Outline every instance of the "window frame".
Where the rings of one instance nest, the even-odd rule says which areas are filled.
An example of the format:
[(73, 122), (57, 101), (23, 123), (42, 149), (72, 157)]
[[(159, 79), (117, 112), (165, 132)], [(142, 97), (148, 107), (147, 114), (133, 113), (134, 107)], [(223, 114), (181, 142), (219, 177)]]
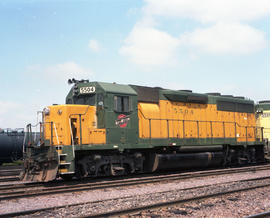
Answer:
[[(92, 94), (84, 95), (79, 95), (73, 98), (73, 103), (76, 104), (81, 105), (85, 105), (96, 106), (97, 101), (96, 97), (96, 93)], [(91, 100), (93, 102), (90, 102), (90, 98)], [(84, 102), (81, 102), (82, 101)]]
[[(132, 100), (131, 96), (121, 95), (114, 95), (114, 102), (113, 100), (114, 104), (114, 111), (118, 113), (129, 113), (133, 111), (132, 108)], [(125, 100), (126, 99), (128, 100)]]

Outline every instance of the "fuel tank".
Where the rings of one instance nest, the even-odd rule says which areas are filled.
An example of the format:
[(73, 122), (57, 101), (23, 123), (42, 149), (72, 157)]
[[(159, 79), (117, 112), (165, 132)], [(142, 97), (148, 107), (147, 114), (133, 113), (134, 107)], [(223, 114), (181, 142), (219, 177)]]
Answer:
[(159, 170), (172, 169), (182, 169), (195, 168), (210, 167), (217, 166), (221, 166), (224, 160), (224, 157), (223, 152), (200, 152), (198, 153), (189, 153), (167, 154), (154, 154), (153, 159), (152, 157), (153, 163), (152, 167), (152, 172)]

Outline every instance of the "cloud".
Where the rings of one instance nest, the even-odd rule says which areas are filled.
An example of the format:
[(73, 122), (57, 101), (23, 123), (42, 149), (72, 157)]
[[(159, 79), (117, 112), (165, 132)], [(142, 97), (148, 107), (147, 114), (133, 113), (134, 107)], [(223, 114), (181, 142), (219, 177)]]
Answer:
[(248, 54), (259, 51), (267, 46), (267, 41), (266, 41), (264, 32), (256, 29), (248, 25), (237, 23), (218, 23), (214, 25), (207, 28), (200, 28), (196, 29), (192, 32), (181, 35), (181, 43), (182, 45), (190, 47), (196, 51), (214, 54)]
[[(265, 33), (249, 24), (248, 22), (270, 15), (270, 1), (266, 0), (255, 1), (251, 0), (206, 0), (202, 1), (198, 0), (145, 0), (145, 4), (142, 9), (143, 15), (137, 22), (125, 40), (123, 45), (120, 49), (120, 54), (128, 57), (133, 63), (141, 65), (163, 65), (178, 59), (177, 54), (183, 54), (189, 50), (188, 56), (197, 58), (197, 55), (205, 53), (216, 55), (245, 55), (260, 51), (268, 45)], [(175, 30), (174, 34), (178, 31), (178, 37), (173, 36), (164, 24), (162, 30), (160, 24), (163, 21), (170, 22), (167, 17), (177, 22), (187, 19), (199, 22), (195, 28), (185, 32), (182, 30)]]
[[(26, 68), (26, 74), (32, 78), (34, 80), (40, 81), (41, 76), (42, 77), (46, 80), (48, 80), (51, 82), (59, 83), (59, 81), (66, 81), (71, 78), (80, 79), (87, 79), (91, 78), (94, 74), (94, 73), (91, 69), (87, 68), (84, 67), (78, 64), (73, 61), (68, 61), (61, 63), (57, 64), (48, 66), (35, 65), (31, 65)], [(38, 87), (36, 91), (40, 91), (38, 89)]]
[(202, 0), (204, 1), (198, 0), (145, 0), (146, 4), (143, 10), (146, 15), (162, 16), (171, 17), (186, 18), (195, 20), (203, 23), (210, 22), (231, 22), (248, 21), (258, 19), (263, 17), (269, 15), (270, 11), (270, 0), (261, 0), (257, 1), (251, 0)]
[(127, 38), (126, 38), (124, 46), (120, 50), (120, 54), (124, 55), (129, 57), (131, 61), (137, 64), (142, 65), (158, 65), (168, 63), (172, 58), (174, 54), (175, 50), (179, 44), (180, 40), (171, 36), (168, 33), (160, 31), (154, 28), (141, 25), (136, 25), (131, 32)]
[(90, 76), (94, 74), (93, 73), (90, 69), (87, 69), (83, 67), (72, 61), (68, 61), (70, 62), (66, 62), (58, 64), (51, 66), (45, 68), (44, 71), (45, 74), (53, 77), (66, 79), (71, 78), (90, 78)]
[(0, 117), (2, 117), (5, 113), (11, 111), (9, 110), (15, 109), (20, 106), (19, 105), (19, 104), (14, 102), (6, 101), (0, 101), (0, 106), (1, 104), (0, 111)]
[(88, 46), (91, 50), (95, 52), (99, 52), (100, 50), (100, 46), (98, 41), (93, 39), (91, 39), (88, 44)]
[[(79, 79), (91, 79), (94, 74), (92, 70), (73, 61), (68, 61), (46, 66), (37, 64), (26, 67), (25, 78), (31, 78), (31, 84), (25, 86), (25, 90), (23, 90), (27, 92), (27, 98), (21, 98), (16, 100), (21, 101), (17, 103), (9, 102), (0, 102), (0, 128), (11, 127), (9, 128), (24, 127), (27, 123), (31, 123), (35, 124), (37, 121), (37, 112), (43, 109), (46, 105), (50, 105), (55, 103), (59, 104), (63, 104), (65, 102), (65, 98), (71, 87), (67, 85), (67, 81), (72, 78)], [(14, 116), (10, 116), (7, 114), (14, 114)]]
[[(32, 118), (29, 114), (29, 107), (28, 107), (23, 104), (17, 103), (18, 102), (6, 101), (0, 101), (0, 106), (1, 104), (0, 111), (0, 128), (23, 128), (25, 127), (27, 123), (32, 122), (31, 118)], [(12, 116), (9, 115), (12, 114)]]

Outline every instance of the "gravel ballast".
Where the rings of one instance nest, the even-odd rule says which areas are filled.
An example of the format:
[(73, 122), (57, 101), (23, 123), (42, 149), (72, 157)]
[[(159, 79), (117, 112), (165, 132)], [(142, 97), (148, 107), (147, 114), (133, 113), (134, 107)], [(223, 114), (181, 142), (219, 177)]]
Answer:
[[(111, 188), (103, 190), (96, 190), (71, 193), (50, 195), (48, 196), (33, 197), (25, 199), (16, 199), (8, 201), (4, 201), (0, 202), (0, 211), (4, 213), (48, 207), (72, 204), (76, 203), (83, 204), (79, 207), (63, 208), (47, 215), (60, 216), (75, 216), (84, 215), (88, 213), (97, 213), (105, 211), (103, 210), (115, 209), (119, 206), (128, 206), (127, 203), (133, 206), (139, 203), (144, 204), (158, 200), (164, 201), (185, 195), (186, 197), (196, 195), (207, 190), (200, 190), (196, 192), (179, 190), (206, 185), (211, 185), (253, 178), (257, 178), (270, 175), (270, 170), (265, 170), (256, 172), (240, 173), (229, 175), (224, 175), (216, 176), (173, 181), (165, 183), (159, 183), (144, 185), (130, 186), (132, 187)], [(114, 201), (113, 199), (111, 202), (106, 200), (114, 198), (120, 198), (120, 197), (125, 199)], [(106, 205), (101, 202), (93, 203), (96, 201), (103, 201), (109, 203)], [(89, 206), (86, 202), (93, 202), (91, 208)], [(234, 186), (241, 186), (241, 184), (236, 182)], [(220, 186), (226, 189), (226, 185), (222, 185)], [(209, 191), (214, 191), (212, 187)], [(43, 212), (42, 216), (48, 212)], [(186, 215), (189, 215), (188, 211)]]
[(232, 194), (227, 195), (199, 201), (195, 201), (191, 203), (180, 204), (176, 206), (157, 209), (158, 210), (150, 210), (135, 214), (130, 217), (134, 217), (192, 217), (218, 217), (223, 218), (243, 217), (261, 213), (266, 211), (270, 211), (270, 188), (269, 187), (265, 188), (260, 188), (253, 190)]

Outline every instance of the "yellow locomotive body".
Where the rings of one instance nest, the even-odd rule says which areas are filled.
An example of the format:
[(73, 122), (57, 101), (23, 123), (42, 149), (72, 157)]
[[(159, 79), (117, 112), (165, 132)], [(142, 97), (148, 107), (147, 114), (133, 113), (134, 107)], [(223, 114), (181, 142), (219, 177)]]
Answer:
[(266, 143), (266, 149), (268, 153), (269, 156), (270, 152), (270, 101), (260, 101), (258, 105), (256, 106), (257, 126), (261, 127), (263, 131), (263, 138), (265, 139)]
[(223, 111), (219, 111), (216, 104), (203, 104), (189, 103), (173, 102), (164, 100), (160, 100), (159, 105), (148, 103), (138, 103), (139, 119), (139, 134), (140, 138), (175, 138), (179, 139), (188, 138), (196, 138), (201, 139), (210, 138), (237, 139), (237, 142), (244, 142), (248, 141), (251, 142), (256, 140), (256, 128), (255, 113), (247, 113)]
[(97, 128), (96, 107), (87, 105), (69, 105), (56, 105), (47, 107), (47, 113), (44, 117), (44, 126), (45, 124), (44, 133), (45, 139), (51, 140), (51, 144), (55, 145), (55, 146), (59, 145), (94, 144), (106, 144), (106, 129)]

